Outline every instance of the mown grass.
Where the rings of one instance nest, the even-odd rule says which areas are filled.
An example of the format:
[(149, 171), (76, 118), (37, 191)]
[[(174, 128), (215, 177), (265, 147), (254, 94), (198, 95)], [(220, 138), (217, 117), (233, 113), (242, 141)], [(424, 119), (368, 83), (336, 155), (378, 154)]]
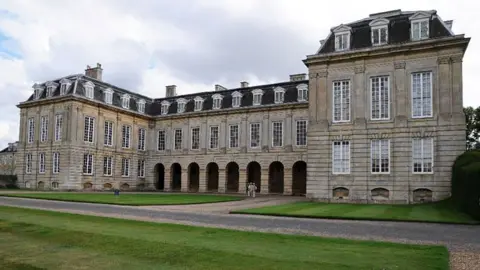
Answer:
[(366, 241), (360, 241), (239, 231), (168, 224), (164, 224), (80, 215), (10, 207), (0, 207), (0, 269), (210, 269), (333, 269), (409, 269), (449, 269), (448, 250), (441, 246), (413, 245)]

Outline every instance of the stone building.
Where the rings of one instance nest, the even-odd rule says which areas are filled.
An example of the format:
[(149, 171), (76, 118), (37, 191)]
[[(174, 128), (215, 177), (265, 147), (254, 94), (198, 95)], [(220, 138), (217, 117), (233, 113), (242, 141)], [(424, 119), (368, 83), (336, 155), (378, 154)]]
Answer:
[(245, 193), (246, 182), (255, 182), (263, 194), (301, 194), (313, 199), (331, 201), (392, 202), (405, 203), (443, 199), (450, 194), (450, 168), (455, 157), (465, 150), (465, 127), (462, 103), (462, 59), (470, 39), (452, 32), (452, 21), (444, 21), (433, 11), (404, 12), (397, 10), (371, 15), (367, 18), (333, 28), (317, 52), (303, 60), (308, 69), (309, 77), (304, 74), (291, 75), (288, 81), (265, 85), (252, 86), (243, 81), (238, 88), (226, 88), (217, 84), (212, 91), (177, 96), (175, 85), (166, 86), (166, 97), (153, 99), (102, 81), (102, 66), (88, 67), (85, 74), (72, 75), (33, 85), (34, 93), (28, 100), (17, 105), (21, 110), (18, 169), (20, 186), (41, 189), (67, 189), (108, 190), (114, 187), (131, 190), (139, 189), (174, 190), (185, 192), (220, 192)]
[(8, 143), (7, 147), (0, 151), (0, 175), (14, 175), (16, 170), (15, 169), (16, 163), (15, 159), (16, 159), (17, 148), (18, 142), (14, 142), (12, 143)]

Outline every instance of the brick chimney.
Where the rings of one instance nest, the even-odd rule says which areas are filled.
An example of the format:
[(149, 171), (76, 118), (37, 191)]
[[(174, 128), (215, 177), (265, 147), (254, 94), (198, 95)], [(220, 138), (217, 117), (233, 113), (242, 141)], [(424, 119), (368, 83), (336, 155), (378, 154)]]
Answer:
[(87, 68), (85, 71), (85, 75), (87, 76), (101, 81), (102, 79), (102, 73), (103, 69), (101, 68), (101, 64), (99, 63), (98, 62), (96, 67), (91, 67), (88, 65), (87, 64)]
[(176, 96), (176, 85), (170, 85), (166, 86), (166, 97), (172, 97)]
[(241, 88), (245, 88), (249, 87), (249, 83), (245, 81), (244, 81), (240, 82), (240, 84)]

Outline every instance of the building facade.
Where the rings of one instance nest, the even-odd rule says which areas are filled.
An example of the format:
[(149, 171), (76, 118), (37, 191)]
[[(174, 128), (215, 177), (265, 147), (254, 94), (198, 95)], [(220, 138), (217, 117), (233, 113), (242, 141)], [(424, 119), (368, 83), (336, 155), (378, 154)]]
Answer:
[(16, 157), (18, 142), (14, 142), (12, 143), (8, 143), (7, 147), (0, 151), (0, 175), (14, 175), (16, 171), (15, 167), (16, 165), (16, 160), (15, 162)]
[(166, 86), (166, 97), (154, 99), (102, 82), (102, 66), (87, 68), (85, 75), (73, 75), (34, 85), (34, 93), (28, 100), (18, 105), (21, 111), (18, 169), (20, 186), (41, 189), (67, 189), (108, 190), (116, 187), (129, 190), (140, 189), (191, 192), (222, 192), (244, 193), (247, 182), (255, 182), (263, 194), (305, 195), (312, 199), (328, 201), (383, 202), (409, 203), (444, 199), (450, 195), (450, 168), (455, 158), (465, 150), (465, 124), (462, 101), (462, 60), (470, 38), (452, 34), (452, 21), (444, 21), (433, 11), (404, 12), (397, 10), (372, 15), (359, 21), (334, 27), (317, 52), (303, 60), (310, 74), (292, 74), (289, 81), (266, 85), (251, 86), (242, 81), (239, 88), (229, 89), (216, 84), (214, 91), (178, 96), (174, 85)]

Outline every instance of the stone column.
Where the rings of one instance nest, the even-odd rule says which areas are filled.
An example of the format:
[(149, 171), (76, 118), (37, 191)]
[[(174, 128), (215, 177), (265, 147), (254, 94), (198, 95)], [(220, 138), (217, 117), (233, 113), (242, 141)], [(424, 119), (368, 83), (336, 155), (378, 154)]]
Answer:
[(169, 167), (165, 167), (164, 176), (164, 190), (167, 191), (171, 191), (171, 181), (172, 183), (171, 174), (171, 168)]
[(288, 152), (292, 151), (292, 146), (295, 142), (294, 141), (294, 133), (293, 131), (295, 127), (295, 124), (292, 118), (292, 112), (289, 110), (286, 115), (285, 125), (284, 134), (284, 143), (286, 151)]
[(369, 118), (370, 112), (369, 114), (370, 108), (369, 99), (368, 97), (370, 92), (365, 89), (365, 69), (364, 65), (359, 65), (354, 68), (355, 73), (352, 87), (351, 100), (352, 109), (351, 112), (352, 114), (350, 119), (355, 120), (355, 126), (359, 126), (359, 128), (364, 128), (366, 123), (366, 118)]
[(451, 70), (452, 76), (451, 80), (452, 86), (452, 110), (453, 114), (458, 115), (459, 119), (464, 121), (463, 110), (463, 98), (461, 94), (463, 86), (462, 85), (462, 77), (463, 69), (462, 65), (463, 57), (462, 55), (451, 56)]
[(206, 170), (204, 169), (200, 169), (199, 172), (199, 192), (205, 192), (207, 191), (207, 187)]
[[(438, 65), (438, 83), (437, 87), (433, 88), (432, 94), (433, 98), (432, 107), (433, 112), (437, 111), (440, 117), (440, 121), (450, 122), (450, 118), (452, 111), (452, 101), (454, 97), (452, 96), (451, 85), (450, 57), (439, 57), (437, 61)], [(436, 81), (432, 77), (432, 82)], [(436, 104), (439, 104), (438, 109)]]
[(261, 145), (264, 150), (265, 153), (268, 148), (269, 150), (269, 143), (271, 142), (270, 137), (270, 127), (269, 114), (267, 113), (263, 115), (263, 121), (261, 126), (262, 130), (261, 139)]
[(219, 168), (218, 179), (218, 192), (221, 193), (225, 193), (226, 189), (226, 174), (225, 169)]
[[(398, 127), (406, 127), (409, 116), (408, 108), (411, 108), (411, 105), (409, 106), (407, 90), (405, 86), (406, 74), (405, 67), (406, 65), (404, 61), (394, 62), (394, 76), (393, 81), (391, 84), (392, 87), (391, 92), (391, 103), (392, 105), (390, 111), (391, 115), (395, 118), (395, 125)], [(394, 110), (391, 109), (394, 108)]]
[(246, 153), (248, 139), (249, 132), (247, 124), (247, 116), (246, 114), (241, 117), (240, 134), (240, 142), (239, 140), (240, 146), (239, 144), (242, 153)]
[(261, 172), (261, 194), (268, 194), (269, 192), (269, 176), (268, 169), (263, 169), (262, 167)]
[(291, 195), (292, 193), (292, 186), (293, 182), (292, 175), (292, 168), (284, 168), (284, 195)]
[(246, 168), (239, 168), (239, 191), (237, 191), (241, 194), (244, 194), (246, 189), (247, 177), (247, 172)]
[(181, 175), (181, 192), (188, 192), (189, 190), (189, 188), (188, 169), (186, 169), (182, 168)]

